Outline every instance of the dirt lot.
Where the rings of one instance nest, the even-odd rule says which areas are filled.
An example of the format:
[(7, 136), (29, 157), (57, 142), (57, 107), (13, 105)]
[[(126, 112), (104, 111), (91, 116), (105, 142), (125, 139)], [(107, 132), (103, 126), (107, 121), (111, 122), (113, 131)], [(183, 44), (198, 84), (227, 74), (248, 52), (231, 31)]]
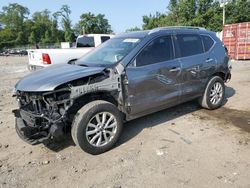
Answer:
[(16, 102), (11, 96), (13, 87), (18, 80), (28, 73), (26, 69), (27, 57), (0, 57), (0, 180), (0, 187), (111, 187), (188, 187), (193, 188), (210, 187), (250, 187), (250, 96), (250, 62), (233, 62), (233, 80), (227, 84), (226, 93), (227, 99), (223, 108), (213, 111), (202, 110), (194, 101), (138, 119), (126, 124), (121, 140), (113, 150), (98, 156), (92, 156), (75, 147), (70, 137), (66, 137), (63, 144), (53, 143), (46, 147), (44, 145), (30, 146), (19, 139), (14, 128), (14, 118), (11, 111), (16, 108)]

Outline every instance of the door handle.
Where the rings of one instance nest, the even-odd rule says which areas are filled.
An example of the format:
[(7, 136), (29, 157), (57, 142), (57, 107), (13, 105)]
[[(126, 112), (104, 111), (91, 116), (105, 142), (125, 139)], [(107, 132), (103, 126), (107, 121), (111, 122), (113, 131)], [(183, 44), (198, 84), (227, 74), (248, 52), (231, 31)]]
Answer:
[(215, 60), (211, 58), (209, 58), (204, 62), (209, 63), (213, 61)]
[(177, 72), (181, 70), (181, 68), (179, 67), (174, 67), (170, 69), (169, 72)]

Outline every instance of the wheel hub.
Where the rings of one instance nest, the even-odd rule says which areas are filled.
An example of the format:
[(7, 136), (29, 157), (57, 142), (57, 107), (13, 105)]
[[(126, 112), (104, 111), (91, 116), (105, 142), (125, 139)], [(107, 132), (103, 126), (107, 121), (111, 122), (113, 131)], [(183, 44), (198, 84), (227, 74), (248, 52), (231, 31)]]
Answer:
[(111, 113), (107, 112), (101, 112), (92, 117), (88, 124), (86, 128), (86, 135), (88, 142), (92, 145), (96, 147), (100, 147), (105, 145), (109, 143), (113, 138), (117, 130), (117, 121), (116, 119)]

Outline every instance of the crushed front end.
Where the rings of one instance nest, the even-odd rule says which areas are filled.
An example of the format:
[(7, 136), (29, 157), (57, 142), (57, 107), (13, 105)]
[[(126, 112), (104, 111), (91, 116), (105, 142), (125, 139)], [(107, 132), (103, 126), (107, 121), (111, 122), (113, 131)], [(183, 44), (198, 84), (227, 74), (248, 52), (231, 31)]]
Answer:
[(59, 137), (63, 135), (67, 126), (67, 117), (66, 113), (68, 109), (71, 105), (70, 94), (69, 90), (64, 89), (54, 92), (45, 92), (41, 93), (37, 92), (24, 92), (16, 91), (15, 95), (18, 101), (19, 109), (13, 110), (16, 118), (16, 130), (18, 135), (25, 141), (31, 144), (36, 144), (41, 143), (45, 141), (54, 137)]
[(76, 113), (82, 106), (91, 101), (100, 99), (99, 91), (104, 95), (102, 97), (109, 98), (102, 93), (106, 92), (111, 94), (118, 102), (122, 106), (121, 80), (120, 75), (113, 71), (111, 70), (105, 72), (65, 83), (58, 86), (52, 91), (36, 92), (32, 92), (20, 91), (18, 85), (12, 95), (17, 99), (19, 108), (13, 111), (16, 118), (16, 130), (18, 135), (25, 141), (31, 144), (37, 144), (53, 138), (61, 137), (71, 129), (71, 125)]

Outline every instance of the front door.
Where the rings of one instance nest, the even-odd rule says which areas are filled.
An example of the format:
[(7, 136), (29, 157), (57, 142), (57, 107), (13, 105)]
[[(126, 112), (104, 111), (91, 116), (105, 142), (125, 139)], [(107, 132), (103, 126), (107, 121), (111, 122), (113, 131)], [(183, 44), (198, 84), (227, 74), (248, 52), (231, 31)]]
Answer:
[(174, 58), (174, 51), (172, 39), (170, 35), (156, 38), (151, 42), (139, 53), (135, 59), (126, 69), (126, 74), (128, 82), (127, 90), (128, 94), (127, 101), (130, 107), (132, 115), (139, 114), (144, 112), (157, 111), (160, 107), (169, 106), (174, 104), (178, 104), (180, 94), (179, 81), (181, 70), (179, 61)]

